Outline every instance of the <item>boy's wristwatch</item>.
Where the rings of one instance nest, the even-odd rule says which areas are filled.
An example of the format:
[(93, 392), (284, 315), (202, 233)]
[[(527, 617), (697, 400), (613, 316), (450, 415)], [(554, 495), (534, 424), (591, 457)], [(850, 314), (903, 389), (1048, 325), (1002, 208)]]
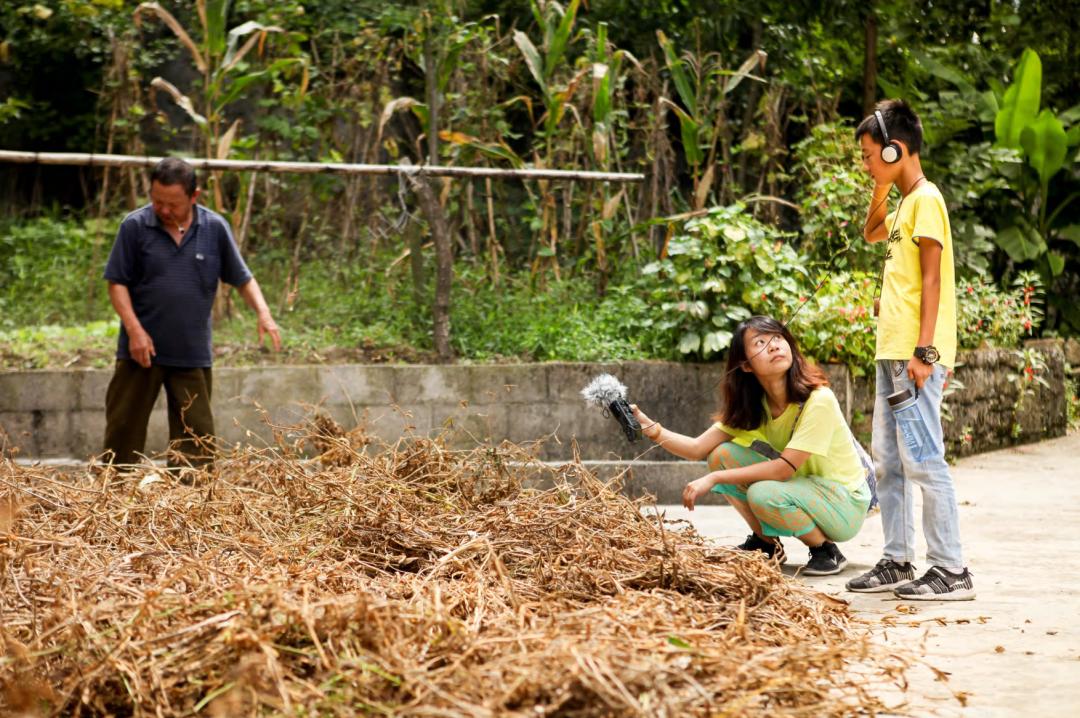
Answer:
[(940, 355), (936, 347), (932, 345), (928, 345), (924, 347), (917, 346), (914, 350), (914, 356), (926, 364), (932, 365), (940, 359)]

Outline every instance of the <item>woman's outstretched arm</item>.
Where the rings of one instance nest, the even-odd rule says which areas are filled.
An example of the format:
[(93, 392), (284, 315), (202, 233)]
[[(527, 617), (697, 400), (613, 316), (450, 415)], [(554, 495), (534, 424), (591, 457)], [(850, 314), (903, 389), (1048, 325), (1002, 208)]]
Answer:
[(704, 460), (710, 452), (722, 443), (732, 438), (729, 434), (712, 426), (697, 437), (691, 437), (666, 429), (658, 422), (651, 419), (634, 404), (631, 408), (642, 427), (643, 434), (669, 452), (684, 459), (695, 461)]

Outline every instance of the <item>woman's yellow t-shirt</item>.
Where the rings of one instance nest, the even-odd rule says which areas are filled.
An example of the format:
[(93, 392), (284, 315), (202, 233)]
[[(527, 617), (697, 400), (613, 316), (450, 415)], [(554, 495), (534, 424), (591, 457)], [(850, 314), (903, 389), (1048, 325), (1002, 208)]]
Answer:
[[(803, 406), (800, 416), (798, 403), (789, 405), (779, 417), (773, 418), (766, 402), (764, 423), (755, 430), (740, 430), (717, 421), (714, 427), (732, 436), (736, 443), (747, 447), (756, 439), (763, 439), (778, 451), (790, 448), (807, 452), (811, 455), (800, 467), (794, 476), (813, 476), (838, 482), (850, 491), (855, 492), (865, 485), (865, 470), (854, 448), (854, 440), (835, 395), (828, 387), (820, 387), (813, 391)], [(799, 418), (793, 435), (792, 431), (797, 415)]]
[(877, 332), (876, 360), (909, 360), (917, 346), (921, 322), (922, 277), (919, 241), (936, 241), (941, 245), (939, 306), (932, 343), (940, 353), (940, 364), (950, 368), (954, 367), (957, 345), (955, 280), (952, 235), (946, 204), (938, 188), (927, 181), (902, 199), (897, 212), (890, 213), (885, 220), (889, 235), (887, 242)]

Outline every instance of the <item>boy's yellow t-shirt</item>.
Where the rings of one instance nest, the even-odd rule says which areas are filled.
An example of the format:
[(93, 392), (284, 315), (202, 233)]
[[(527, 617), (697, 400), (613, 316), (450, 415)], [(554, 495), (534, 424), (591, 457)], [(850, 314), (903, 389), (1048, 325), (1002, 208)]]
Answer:
[[(835, 394), (827, 387), (820, 387), (811, 393), (804, 405), (800, 417), (798, 404), (792, 404), (778, 417), (772, 418), (765, 398), (765, 421), (758, 429), (742, 430), (717, 422), (713, 426), (730, 435), (737, 444), (748, 446), (756, 439), (763, 439), (779, 452), (790, 447), (811, 454), (794, 476), (812, 476), (837, 482), (853, 493), (865, 485), (865, 470), (854, 448), (853, 438)], [(798, 415), (798, 421), (793, 435), (792, 430)]]
[(876, 360), (909, 360), (918, 342), (921, 319), (922, 272), (920, 262), (919, 241), (937, 241), (942, 247), (940, 271), (940, 298), (933, 343), (940, 354), (940, 364), (950, 368), (954, 367), (957, 346), (955, 278), (952, 235), (946, 205), (939, 190), (933, 183), (925, 182), (903, 199), (897, 212), (888, 213), (885, 224), (889, 232), (886, 253), (877, 331)]

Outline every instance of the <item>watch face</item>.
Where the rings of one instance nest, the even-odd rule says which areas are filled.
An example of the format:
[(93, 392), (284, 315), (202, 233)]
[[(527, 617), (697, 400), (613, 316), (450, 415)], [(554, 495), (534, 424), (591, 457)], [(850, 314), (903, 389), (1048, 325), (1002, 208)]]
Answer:
[(926, 363), (931, 364), (936, 363), (940, 357), (938, 350), (932, 346), (925, 347), (921, 347), (916, 349), (916, 356)]

